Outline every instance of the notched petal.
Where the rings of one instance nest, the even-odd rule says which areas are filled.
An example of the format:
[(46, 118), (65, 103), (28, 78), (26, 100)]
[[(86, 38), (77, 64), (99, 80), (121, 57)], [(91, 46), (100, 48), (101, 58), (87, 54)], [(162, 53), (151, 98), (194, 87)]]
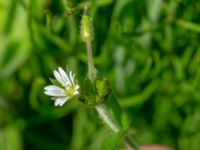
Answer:
[(65, 81), (62, 77), (59, 72), (55, 71), (54, 72), (54, 76), (59, 83), (64, 86), (66, 85)]
[(78, 91), (74, 91), (73, 95), (78, 95), (80, 93)]
[(51, 96), (63, 97), (66, 96), (66, 95), (63, 90), (54, 90), (50, 91), (52, 90), (48, 90), (44, 92), (46, 95)]
[(59, 66), (58, 70), (60, 74), (65, 82), (65, 84), (70, 84), (70, 81), (68, 76), (66, 72), (60, 67)]
[(78, 85), (76, 85), (75, 88), (77, 90), (81, 87)]
[(49, 86), (45, 86), (44, 89), (45, 90), (61, 90), (61, 88), (55, 85), (47, 85)]
[(64, 104), (68, 99), (68, 97), (64, 97), (66, 98), (57, 98), (55, 101), (54, 105), (56, 106), (60, 106), (64, 105)]

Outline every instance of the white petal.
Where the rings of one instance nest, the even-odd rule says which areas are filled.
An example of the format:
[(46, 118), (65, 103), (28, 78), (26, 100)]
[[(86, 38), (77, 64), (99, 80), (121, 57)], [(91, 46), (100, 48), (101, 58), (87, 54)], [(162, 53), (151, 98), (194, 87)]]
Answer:
[(65, 92), (62, 88), (61, 90), (48, 90), (44, 92), (46, 95), (51, 96), (56, 96), (61, 97), (66, 96)]
[(73, 75), (73, 82), (75, 77), (75, 72)]
[(57, 98), (55, 101), (54, 105), (57, 106), (62, 106), (68, 99), (68, 97), (64, 97), (66, 98)]
[(74, 91), (73, 95), (76, 95), (80, 93), (78, 91)]
[(54, 71), (54, 75), (57, 81), (64, 86), (66, 86), (66, 82), (65, 81), (60, 74), (56, 71)]
[(61, 76), (65, 82), (66, 85), (70, 84), (70, 81), (68, 76), (64, 70), (60, 67), (59, 66), (58, 70)]
[(78, 85), (77, 85), (75, 86), (75, 90), (77, 90), (81, 87)]
[(71, 88), (68, 86), (66, 87), (65, 88), (66, 92), (67, 91)]
[(57, 95), (60, 96), (65, 96), (65, 90), (57, 86), (53, 85), (48, 85), (50, 86), (47, 86), (44, 88), (45, 92), (45, 94), (52, 96), (54, 96), (56, 93), (56, 97)]
[(47, 86), (43, 89), (46, 90), (51, 90), (49, 91), (54, 90), (61, 90), (61, 88), (55, 85), (51, 85)]
[(70, 79), (72, 83), (73, 84), (74, 84), (74, 80), (75, 74), (72, 73), (72, 71), (70, 71), (69, 74)]

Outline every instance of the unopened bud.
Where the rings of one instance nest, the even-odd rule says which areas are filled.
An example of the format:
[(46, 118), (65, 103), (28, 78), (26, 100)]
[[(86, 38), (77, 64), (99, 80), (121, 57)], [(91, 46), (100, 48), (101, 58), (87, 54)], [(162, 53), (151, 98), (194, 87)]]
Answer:
[(86, 104), (90, 106), (95, 106), (99, 104), (101, 104), (108, 100), (108, 99), (111, 94), (111, 90), (110, 85), (107, 79), (98, 77), (99, 78), (96, 78), (93, 85), (88, 78), (86, 78), (84, 83), (83, 87), (85, 87), (85, 89), (81, 91), (81, 97), (80, 95), (79, 100)]
[(94, 37), (93, 32), (93, 27), (92, 25), (90, 16), (87, 14), (87, 8), (85, 8), (85, 11), (83, 15), (82, 14), (81, 23), (81, 27), (80, 25), (81, 33), (81, 37), (82, 41), (88, 43), (86, 42), (91, 42), (93, 39), (93, 35)]

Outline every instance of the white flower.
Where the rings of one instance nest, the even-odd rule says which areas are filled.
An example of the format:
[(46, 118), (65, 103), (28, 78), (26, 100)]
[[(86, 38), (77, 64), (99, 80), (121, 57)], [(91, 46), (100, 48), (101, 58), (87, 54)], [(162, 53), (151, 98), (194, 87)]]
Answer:
[(76, 74), (73, 74), (71, 70), (68, 75), (60, 66), (58, 69), (58, 71), (54, 70), (54, 75), (56, 80), (57, 80), (60, 85), (61, 86), (55, 85), (49, 85), (44, 88), (45, 92), (44, 93), (49, 96), (52, 96), (52, 99), (55, 100), (54, 106), (61, 106), (73, 96), (79, 94), (78, 88), (79, 90), (79, 86), (77, 83), (76, 85), (74, 79), (75, 75)]

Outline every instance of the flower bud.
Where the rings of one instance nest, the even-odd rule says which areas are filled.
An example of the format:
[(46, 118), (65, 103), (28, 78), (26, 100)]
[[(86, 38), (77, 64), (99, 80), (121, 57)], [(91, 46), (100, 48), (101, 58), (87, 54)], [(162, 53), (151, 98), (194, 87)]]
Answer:
[(95, 106), (99, 104), (104, 103), (109, 97), (111, 93), (111, 89), (108, 80), (104, 79), (106, 78), (101, 78), (99, 77), (94, 80), (94, 84), (92, 84), (90, 80), (87, 77), (85, 80), (83, 87), (85, 87), (81, 92), (81, 97), (80, 95), (79, 100), (86, 104), (90, 106)]
[(107, 79), (103, 78), (96, 78), (94, 83), (95, 87), (96, 95), (96, 101), (100, 103), (101, 103), (107, 100), (111, 92), (110, 84), (109, 83)]
[(81, 33), (81, 37), (82, 41), (88, 43), (86, 42), (91, 42), (93, 39), (93, 27), (92, 25), (90, 16), (87, 14), (87, 9), (86, 7), (84, 14), (82, 15), (81, 22), (81, 27), (80, 25)]

